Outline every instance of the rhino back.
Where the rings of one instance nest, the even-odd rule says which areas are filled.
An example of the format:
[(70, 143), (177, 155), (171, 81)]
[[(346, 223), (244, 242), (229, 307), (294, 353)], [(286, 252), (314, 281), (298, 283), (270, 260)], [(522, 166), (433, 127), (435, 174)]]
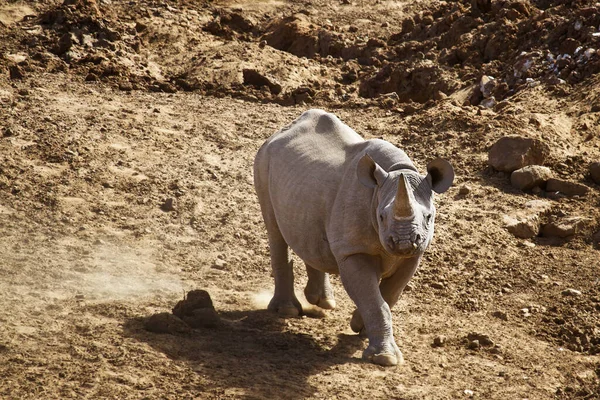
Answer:
[(331, 271), (337, 266), (329, 248), (326, 227), (349, 162), (348, 152), (354, 145), (365, 141), (359, 135), (333, 115), (320, 110), (311, 110), (304, 113), (290, 125), (282, 129), (267, 140), (257, 155), (255, 162), (255, 180), (259, 198), (267, 196), (275, 215), (277, 225), (288, 245), (305, 261), (317, 268)]

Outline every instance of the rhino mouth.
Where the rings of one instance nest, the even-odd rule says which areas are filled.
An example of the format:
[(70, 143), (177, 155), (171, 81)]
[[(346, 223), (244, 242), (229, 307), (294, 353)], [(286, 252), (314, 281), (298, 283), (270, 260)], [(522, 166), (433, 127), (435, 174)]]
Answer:
[(406, 240), (402, 240), (391, 236), (385, 241), (384, 246), (385, 250), (392, 255), (399, 257), (409, 257), (415, 255), (419, 250), (418, 241)]

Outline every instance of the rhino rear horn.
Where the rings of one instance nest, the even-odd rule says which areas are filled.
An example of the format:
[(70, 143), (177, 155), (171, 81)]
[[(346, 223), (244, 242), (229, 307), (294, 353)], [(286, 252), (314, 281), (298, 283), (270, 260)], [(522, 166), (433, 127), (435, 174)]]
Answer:
[(427, 178), (431, 185), (433, 190), (437, 193), (442, 193), (448, 190), (451, 186), (453, 182), (455, 174), (452, 165), (447, 161), (441, 158), (438, 158), (431, 161), (427, 166), (428, 173)]
[(359, 161), (357, 167), (357, 176), (360, 182), (365, 186), (370, 188), (374, 188), (381, 185), (384, 182), (388, 175), (367, 153)]

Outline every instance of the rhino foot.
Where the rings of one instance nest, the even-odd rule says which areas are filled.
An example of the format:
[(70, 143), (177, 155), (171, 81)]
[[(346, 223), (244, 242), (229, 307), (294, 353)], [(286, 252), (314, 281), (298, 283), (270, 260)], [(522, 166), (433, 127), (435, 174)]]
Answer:
[(362, 317), (357, 309), (354, 310), (350, 323), (350, 328), (351, 326), (352, 331), (361, 335), (365, 335), (364, 323)]
[(305, 296), (308, 302), (321, 308), (326, 309), (333, 309), (336, 307), (336, 303), (335, 299), (331, 298), (327, 298), (315, 293), (310, 293), (307, 291), (305, 291)]
[(371, 362), (378, 365), (387, 366), (395, 366), (404, 362), (403, 356), (401, 352), (398, 348), (395, 342), (392, 340), (391, 344), (386, 345), (382, 346), (370, 345), (367, 348), (363, 353), (362, 358)]
[(332, 287), (331, 287), (328, 274), (310, 267), (307, 263), (308, 282), (304, 290), (305, 297), (309, 303), (324, 309), (334, 309), (336, 306), (336, 302), (334, 298)]
[(281, 300), (273, 297), (268, 306), (268, 310), (277, 313), (280, 317), (287, 318), (293, 318), (302, 315), (302, 307), (297, 299), (289, 300)]

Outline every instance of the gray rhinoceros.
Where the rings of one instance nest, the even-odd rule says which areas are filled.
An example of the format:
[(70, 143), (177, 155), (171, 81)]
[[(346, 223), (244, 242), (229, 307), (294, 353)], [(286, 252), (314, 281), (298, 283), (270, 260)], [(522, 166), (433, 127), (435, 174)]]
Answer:
[(394, 340), (391, 309), (416, 270), (423, 254), (433, 237), (435, 212), (432, 192), (442, 193), (450, 187), (454, 178), (453, 167), (444, 159), (435, 159), (428, 164), (426, 176), (420, 174), (405, 152), (382, 139), (365, 140), (335, 116), (322, 110), (309, 110), (267, 140), (258, 151), (254, 164), (254, 181), (268, 235), (275, 286), (275, 293), (267, 308), (285, 316), (298, 316), (303, 310), (294, 292), (293, 271), (288, 246), (305, 262), (309, 280), (304, 291), (309, 302), (325, 309), (335, 308), (335, 302), (328, 274), (339, 273), (345, 289), (357, 307), (352, 317), (351, 326), (356, 333), (365, 329), (370, 342), (362, 357), (380, 365), (396, 365), (404, 359)]

